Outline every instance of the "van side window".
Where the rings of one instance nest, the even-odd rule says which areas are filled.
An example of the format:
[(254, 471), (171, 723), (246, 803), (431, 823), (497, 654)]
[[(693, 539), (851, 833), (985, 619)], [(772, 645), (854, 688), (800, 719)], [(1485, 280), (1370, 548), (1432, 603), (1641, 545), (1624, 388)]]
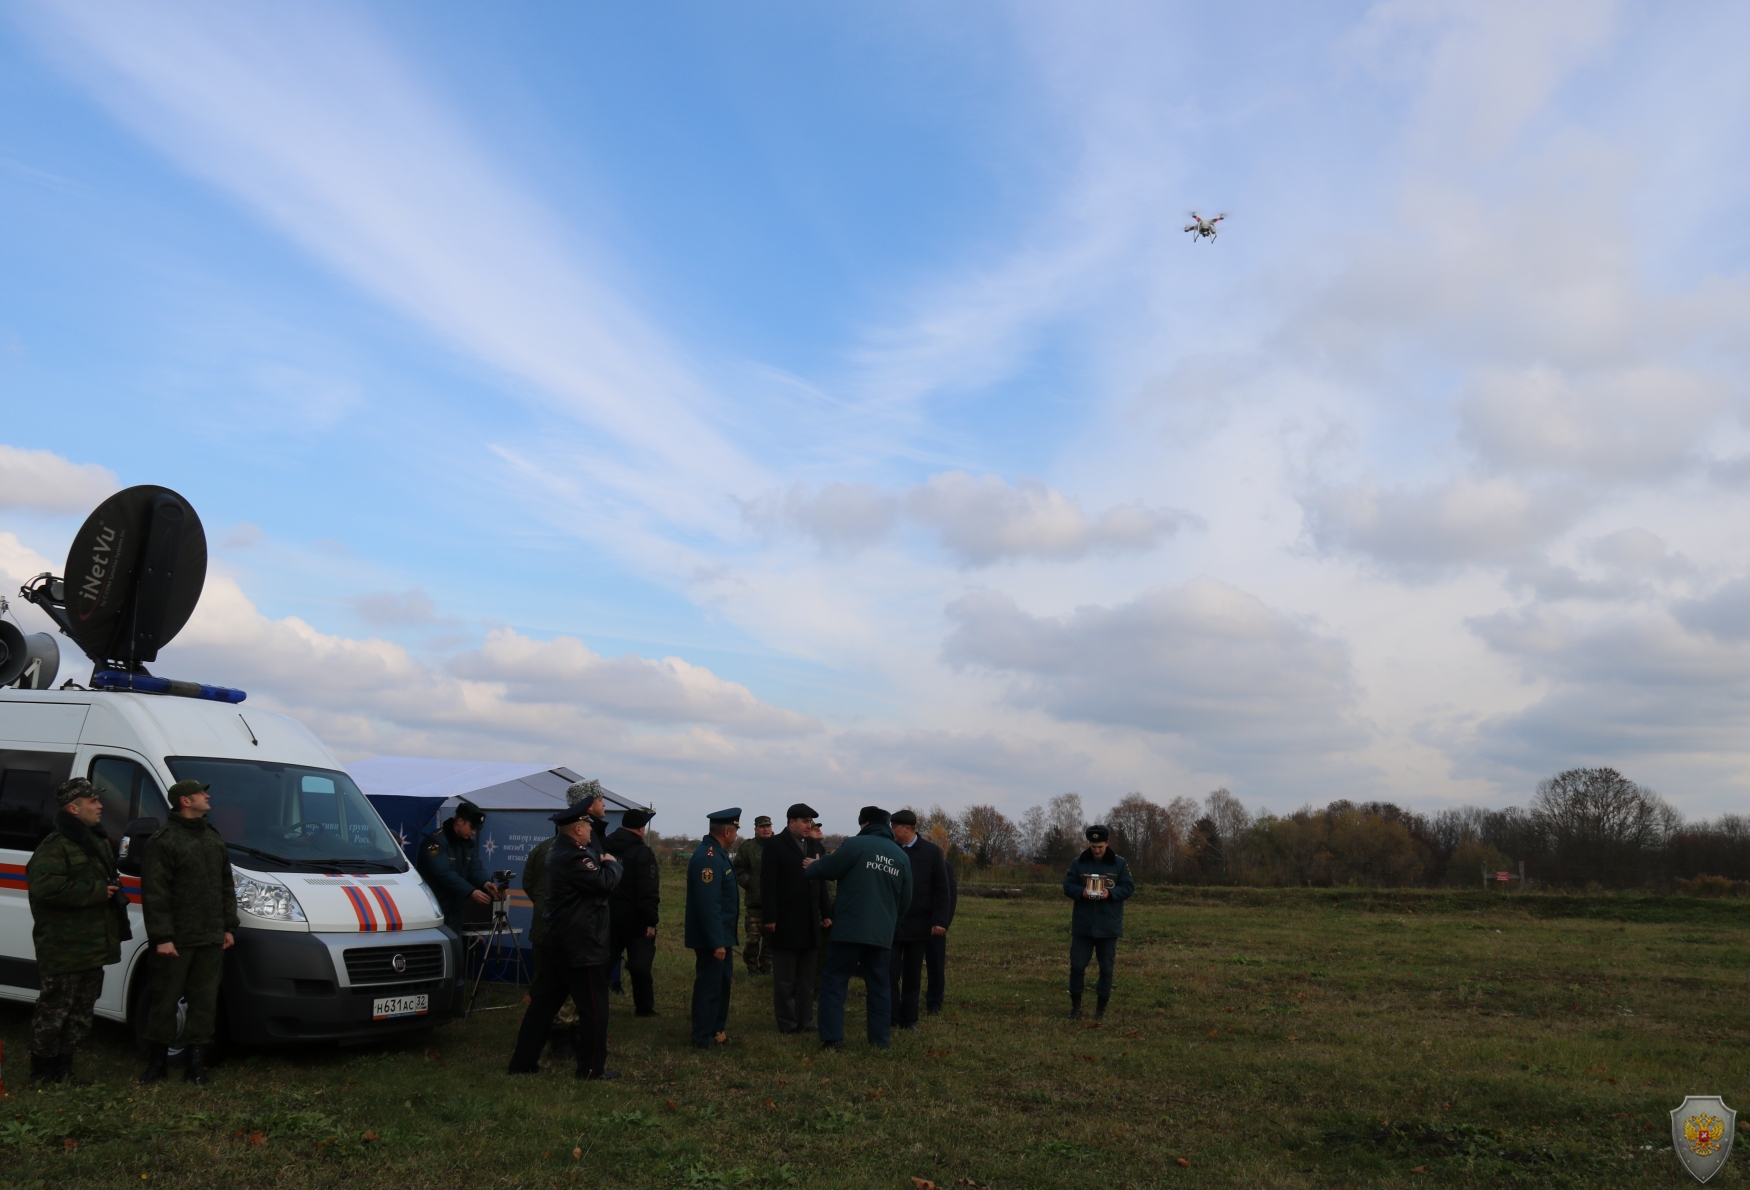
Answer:
[(156, 818), (162, 825), (168, 818), (167, 801), (152, 774), (142, 765), (130, 759), (111, 756), (99, 756), (91, 762), (89, 778), (102, 800), (104, 811), (101, 829), (110, 839), (113, 846), (121, 837), (129, 820), (145, 817)]
[(31, 852), (53, 828), (53, 817), (59, 808), (54, 793), (70, 774), (72, 754), (0, 749), (0, 847)]

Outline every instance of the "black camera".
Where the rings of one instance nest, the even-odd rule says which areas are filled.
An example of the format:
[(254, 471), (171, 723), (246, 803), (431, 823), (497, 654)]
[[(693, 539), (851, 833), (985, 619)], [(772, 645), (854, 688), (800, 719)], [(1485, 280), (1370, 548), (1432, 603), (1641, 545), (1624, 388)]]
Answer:
[(511, 887), (516, 875), (515, 870), (506, 869), (494, 872), (492, 876), (492, 883), (496, 884), (501, 890), (507, 890)]

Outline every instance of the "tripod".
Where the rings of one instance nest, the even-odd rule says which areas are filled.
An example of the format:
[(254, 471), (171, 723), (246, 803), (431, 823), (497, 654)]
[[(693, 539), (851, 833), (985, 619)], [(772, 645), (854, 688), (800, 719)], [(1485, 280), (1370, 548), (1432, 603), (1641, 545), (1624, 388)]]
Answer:
[[(511, 1005), (480, 1005), (478, 1001), (487, 983), (508, 983), (517, 989), (531, 980), (517, 937), (519, 932), (511, 926), (508, 914), (508, 896), (502, 896), (492, 902), (490, 928), (485, 932), (470, 935), (470, 950), (477, 943), (479, 948), (472, 986), (469, 991), (465, 1015), (515, 1006)], [(495, 961), (510, 965), (509, 970), (501, 973), (512, 978), (486, 979), (488, 967)]]

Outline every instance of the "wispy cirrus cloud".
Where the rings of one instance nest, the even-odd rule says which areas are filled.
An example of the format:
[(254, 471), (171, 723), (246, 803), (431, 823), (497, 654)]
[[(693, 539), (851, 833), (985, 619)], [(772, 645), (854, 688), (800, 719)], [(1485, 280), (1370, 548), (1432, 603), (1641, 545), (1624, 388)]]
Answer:
[[(510, 390), (577, 419), (609, 439), (582, 463), (600, 462), (600, 479), (658, 514), (692, 526), (723, 525), (722, 492), (760, 487), (762, 471), (713, 425), (713, 397), (687, 366), (684, 352), (617, 290), (612, 255), (526, 190), (354, 7), (321, 3), (266, 10), (186, 0), (154, 9), (101, 11), (42, 4), (27, 9), (27, 23), (115, 115), (189, 171), (219, 187), (331, 268), (468, 356), (502, 373)], [(688, 476), (687, 484), (651, 480), (653, 470)]]

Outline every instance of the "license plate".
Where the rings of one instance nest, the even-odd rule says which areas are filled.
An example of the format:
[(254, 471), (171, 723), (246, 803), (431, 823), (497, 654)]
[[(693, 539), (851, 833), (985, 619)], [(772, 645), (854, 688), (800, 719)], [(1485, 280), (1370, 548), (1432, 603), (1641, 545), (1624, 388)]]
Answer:
[(429, 995), (418, 995), (378, 998), (373, 1000), (373, 1020), (384, 1020), (428, 1014)]

